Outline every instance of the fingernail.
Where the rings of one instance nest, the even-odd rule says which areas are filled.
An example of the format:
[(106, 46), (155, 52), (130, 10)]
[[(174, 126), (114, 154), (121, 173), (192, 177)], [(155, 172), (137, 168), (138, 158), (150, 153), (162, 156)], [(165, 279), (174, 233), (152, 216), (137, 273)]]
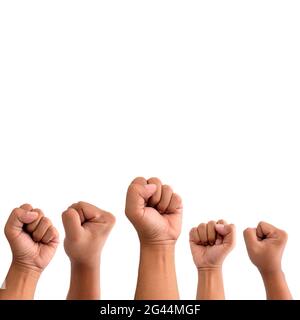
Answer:
[(28, 217), (34, 218), (38, 216), (38, 213), (34, 211), (28, 211), (24, 214)]
[(224, 229), (225, 225), (221, 224), (216, 224), (215, 227), (219, 229), (220, 231), (220, 229)]
[(148, 184), (144, 186), (146, 190), (151, 191), (155, 191), (156, 189), (156, 185), (154, 184)]

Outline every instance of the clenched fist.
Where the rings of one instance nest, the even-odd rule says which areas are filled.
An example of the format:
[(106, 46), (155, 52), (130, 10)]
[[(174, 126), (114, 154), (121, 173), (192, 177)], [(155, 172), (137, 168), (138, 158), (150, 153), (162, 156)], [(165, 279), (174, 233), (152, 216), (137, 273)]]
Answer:
[(281, 270), (281, 261), (283, 253), (288, 237), (286, 232), (282, 230), (277, 228), (270, 224), (265, 222), (260, 222), (256, 228), (247, 228), (244, 232), (244, 237), (249, 257), (252, 262), (259, 270), (262, 273), (276, 272)]
[(224, 260), (230, 251), (234, 248), (235, 244), (235, 226), (232, 224), (226, 224), (226, 221), (220, 220), (216, 223), (215, 221), (211, 221), (207, 223), (202, 223), (196, 228), (192, 228), (190, 232), (190, 245), (193, 258), (195, 264), (198, 269), (218, 268), (222, 266)]
[(64, 244), (65, 250), (71, 261), (75, 263), (95, 265), (95, 261), (99, 260), (103, 246), (115, 222), (115, 218), (112, 214), (98, 208), (86, 202), (78, 202), (69, 207), (62, 215), (63, 224), (65, 229), (65, 237)]
[(44, 216), (43, 212), (39, 209), (33, 209), (31, 205), (25, 204), (20, 207), (13, 210), (5, 226), (5, 233), (11, 248), (13, 256), (13, 264), (20, 266), (27, 269), (42, 272), (51, 260), (57, 248), (59, 240), (58, 232), (54, 227), (49, 219)]
[(141, 243), (146, 244), (167, 244), (176, 242), (176, 241), (180, 234), (182, 221), (182, 202), (180, 197), (174, 192), (170, 186), (162, 184), (158, 178), (147, 179), (140, 177), (133, 180), (128, 189), (126, 203), (126, 207), (125, 211), (128, 218), (134, 226), (139, 236)]

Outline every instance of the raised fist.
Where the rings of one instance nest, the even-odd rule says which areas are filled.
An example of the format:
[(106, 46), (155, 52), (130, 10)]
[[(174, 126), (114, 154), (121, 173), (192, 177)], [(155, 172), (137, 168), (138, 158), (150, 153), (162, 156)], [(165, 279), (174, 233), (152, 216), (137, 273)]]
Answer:
[(107, 238), (115, 222), (115, 218), (112, 214), (98, 208), (86, 202), (78, 202), (69, 207), (62, 215), (62, 218), (65, 231), (65, 237), (64, 244), (65, 250), (71, 261), (80, 264), (89, 264), (94, 265), (96, 260), (100, 258), (101, 252)]
[(253, 264), (263, 273), (268, 272), (281, 271), (281, 261), (283, 253), (288, 237), (286, 232), (277, 228), (270, 224), (265, 222), (260, 222), (256, 228), (247, 228), (244, 232), (244, 237), (249, 257)]
[(235, 226), (232, 224), (227, 224), (224, 220), (220, 220), (216, 223), (215, 221), (211, 221), (207, 223), (202, 223), (197, 227), (191, 229), (190, 234), (190, 245), (193, 258), (195, 264), (198, 269), (218, 268), (222, 266), (224, 260), (230, 251), (234, 248), (235, 244)]
[(13, 210), (5, 226), (5, 233), (11, 248), (13, 256), (13, 263), (22, 267), (35, 271), (42, 272), (51, 260), (55, 252), (59, 242), (59, 236), (57, 231), (49, 219), (44, 216), (43, 212), (39, 209), (33, 209), (31, 205), (25, 204)]
[(133, 180), (128, 189), (126, 203), (126, 207), (125, 211), (128, 218), (134, 226), (139, 236), (141, 243), (146, 244), (164, 244), (175, 243), (181, 232), (182, 216), (182, 202), (180, 197), (175, 193), (173, 191), (171, 187), (167, 185), (162, 185), (161, 181), (157, 178), (147, 179), (140, 177)]

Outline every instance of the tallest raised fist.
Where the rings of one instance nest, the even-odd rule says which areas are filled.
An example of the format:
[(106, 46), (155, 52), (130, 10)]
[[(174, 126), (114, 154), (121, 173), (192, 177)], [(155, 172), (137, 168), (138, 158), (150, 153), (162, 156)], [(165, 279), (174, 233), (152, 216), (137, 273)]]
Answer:
[(172, 188), (167, 185), (163, 185), (158, 178), (151, 178), (147, 180), (141, 177), (138, 177), (132, 181), (128, 189), (126, 203), (126, 207), (125, 211), (128, 218), (134, 226), (139, 236), (141, 243), (148, 244), (165, 244), (175, 242), (179, 236), (181, 231), (182, 217), (182, 202), (180, 196), (173, 192)]

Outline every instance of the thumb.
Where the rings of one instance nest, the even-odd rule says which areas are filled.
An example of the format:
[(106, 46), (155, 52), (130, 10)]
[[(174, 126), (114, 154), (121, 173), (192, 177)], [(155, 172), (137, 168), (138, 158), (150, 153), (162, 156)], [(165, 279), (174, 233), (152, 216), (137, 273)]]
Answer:
[(258, 240), (257, 239), (256, 228), (248, 228), (243, 231), (244, 239), (247, 248), (251, 247), (256, 244)]
[(126, 203), (126, 207), (125, 211), (127, 216), (129, 216), (133, 213), (135, 213), (141, 210), (143, 210), (149, 198), (154, 194), (158, 187), (154, 184), (147, 184), (143, 185), (135, 183), (134, 183), (129, 186), (127, 194)]
[(33, 211), (27, 211), (23, 209), (19, 208), (15, 208), (17, 209), (14, 209), (9, 217), (5, 227), (5, 234), (8, 236), (22, 232), (24, 224), (28, 224), (33, 222), (34, 221), (38, 218), (38, 213)]
[(79, 214), (74, 208), (69, 208), (69, 209), (64, 212), (63, 211), (62, 218), (63, 224), (65, 231), (66, 238), (73, 240), (75, 240), (80, 236), (81, 226), (81, 222)]
[(215, 225), (215, 229), (217, 233), (223, 237), (223, 241), (221, 242), (231, 244), (235, 242), (235, 226), (232, 224), (222, 224), (218, 223)]

